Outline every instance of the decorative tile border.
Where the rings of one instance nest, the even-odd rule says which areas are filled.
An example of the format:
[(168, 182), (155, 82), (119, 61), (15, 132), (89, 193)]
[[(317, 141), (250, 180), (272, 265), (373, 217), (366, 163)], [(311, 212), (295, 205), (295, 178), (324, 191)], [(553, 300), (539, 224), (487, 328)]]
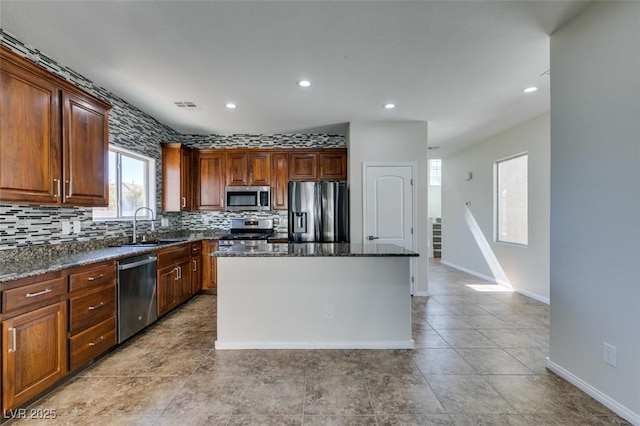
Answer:
[[(160, 143), (168, 141), (180, 141), (195, 148), (323, 148), (346, 147), (345, 138), (340, 135), (306, 134), (236, 135), (227, 136), (211, 135), (182, 135), (138, 109), (32, 46), (25, 43), (0, 28), (0, 44), (46, 68), (50, 71), (113, 105), (109, 115), (110, 143), (156, 159), (157, 212), (160, 212), (161, 188), (161, 152)], [(91, 208), (23, 205), (0, 205), (0, 251), (19, 248), (38, 247), (38, 254), (48, 246), (73, 243), (83, 243), (89, 246), (111, 238), (130, 236), (132, 225), (130, 221), (93, 222)], [(176, 231), (191, 230), (199, 232), (228, 228), (231, 217), (272, 217), (280, 219), (279, 231), (287, 232), (287, 212), (253, 213), (249, 212), (244, 214), (221, 212), (163, 213), (157, 215), (156, 227), (158, 231), (161, 217), (169, 219), (170, 226), (161, 231)], [(62, 221), (80, 221), (82, 232), (78, 234), (62, 235)], [(149, 222), (141, 222), (141, 231), (148, 230)]]

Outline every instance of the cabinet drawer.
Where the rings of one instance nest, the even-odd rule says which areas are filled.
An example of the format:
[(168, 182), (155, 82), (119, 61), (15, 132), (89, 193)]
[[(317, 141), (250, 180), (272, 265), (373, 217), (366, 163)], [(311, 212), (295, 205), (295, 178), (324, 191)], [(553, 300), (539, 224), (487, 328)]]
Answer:
[(157, 261), (158, 268), (161, 268), (173, 262), (179, 261), (185, 258), (190, 258), (191, 252), (191, 243), (186, 243), (178, 246), (168, 248), (159, 250), (157, 253), (158, 260)]
[(70, 274), (69, 279), (69, 291), (72, 292), (84, 288), (95, 287), (109, 283), (115, 279), (116, 273), (115, 263), (113, 262), (107, 265), (103, 265), (83, 270), (80, 272)]
[(81, 366), (90, 360), (98, 356), (116, 344), (116, 317), (112, 316), (106, 320), (70, 338), (70, 369), (73, 370)]
[(70, 298), (70, 332), (74, 333), (78, 331), (91, 326), (116, 314), (116, 287), (114, 283), (102, 289), (82, 296)]
[(66, 279), (63, 277), (44, 281), (7, 290), (2, 293), (2, 311), (6, 313), (29, 305), (55, 299), (67, 293)]

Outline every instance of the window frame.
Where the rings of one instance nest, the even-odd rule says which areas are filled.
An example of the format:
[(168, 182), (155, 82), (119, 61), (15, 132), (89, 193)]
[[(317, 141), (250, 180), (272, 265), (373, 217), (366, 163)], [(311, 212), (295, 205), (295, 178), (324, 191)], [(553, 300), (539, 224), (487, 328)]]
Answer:
[[(97, 217), (93, 214), (93, 222), (133, 221), (133, 216), (123, 216), (122, 213), (122, 155), (141, 161), (145, 163), (144, 185), (147, 189), (146, 200), (146, 207), (150, 207), (155, 217), (156, 211), (156, 184), (155, 180), (156, 170), (156, 160), (146, 155), (121, 147), (109, 144), (107, 156), (112, 152), (116, 154), (116, 213), (116, 217)], [(150, 218), (149, 212), (145, 211), (145, 215), (141, 215), (137, 218)]]
[[(522, 247), (529, 247), (529, 227), (530, 223), (529, 218), (529, 155), (528, 151), (525, 151), (506, 157), (499, 159), (494, 162), (494, 227), (494, 242), (501, 244)], [(527, 209), (526, 222), (527, 234), (525, 243), (505, 240), (501, 239), (500, 212), (500, 186), (499, 165), (522, 157), (526, 157), (527, 165), (527, 174), (526, 178), (527, 190)]]
[[(429, 170), (429, 186), (442, 186), (442, 159), (430, 159), (428, 160)], [(435, 184), (431, 181), (433, 181), (434, 174), (433, 176), (433, 170), (438, 170), (438, 174), (437, 176), (439, 179), (439, 183)], [(439, 166), (439, 167), (435, 168), (432, 166), (433, 162), (438, 162)]]

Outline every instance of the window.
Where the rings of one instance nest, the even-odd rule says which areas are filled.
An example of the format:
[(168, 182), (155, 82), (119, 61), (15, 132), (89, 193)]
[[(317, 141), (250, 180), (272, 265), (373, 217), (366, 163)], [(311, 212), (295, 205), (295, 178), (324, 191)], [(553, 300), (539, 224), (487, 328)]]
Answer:
[(434, 186), (441, 186), (441, 159), (430, 159), (429, 162), (429, 168), (430, 172), (429, 179), (429, 185)]
[[(148, 157), (120, 148), (110, 146), (108, 155), (109, 163), (108, 173), (109, 207), (93, 208), (93, 220), (126, 219), (133, 218), (136, 209), (140, 207), (149, 207), (155, 210), (155, 161)], [(138, 213), (140, 218), (150, 218), (150, 211), (144, 210)]]
[(528, 241), (528, 155), (525, 153), (502, 160), (497, 161), (495, 166), (496, 186), (495, 202), (496, 214), (496, 240), (500, 242), (527, 245)]

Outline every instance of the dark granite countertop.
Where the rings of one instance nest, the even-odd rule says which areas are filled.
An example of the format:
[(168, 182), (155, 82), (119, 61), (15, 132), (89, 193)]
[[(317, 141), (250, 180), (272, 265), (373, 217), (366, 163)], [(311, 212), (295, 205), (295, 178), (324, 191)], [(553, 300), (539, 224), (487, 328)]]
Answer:
[(114, 247), (106, 247), (77, 251), (70, 253), (62, 253), (50, 255), (43, 255), (27, 256), (18, 260), (9, 258), (0, 258), (0, 283), (62, 270), (109, 260), (115, 260), (152, 252), (163, 248), (185, 243), (218, 238), (222, 232), (207, 235), (197, 234), (182, 237), (179, 241), (165, 242), (157, 246), (129, 246), (125, 245)]
[(210, 256), (219, 257), (415, 257), (420, 254), (393, 244), (370, 244), (364, 245), (360, 244), (340, 243), (300, 243), (274, 244), (264, 243), (266, 244), (248, 245), (238, 244), (228, 247), (221, 247)]

